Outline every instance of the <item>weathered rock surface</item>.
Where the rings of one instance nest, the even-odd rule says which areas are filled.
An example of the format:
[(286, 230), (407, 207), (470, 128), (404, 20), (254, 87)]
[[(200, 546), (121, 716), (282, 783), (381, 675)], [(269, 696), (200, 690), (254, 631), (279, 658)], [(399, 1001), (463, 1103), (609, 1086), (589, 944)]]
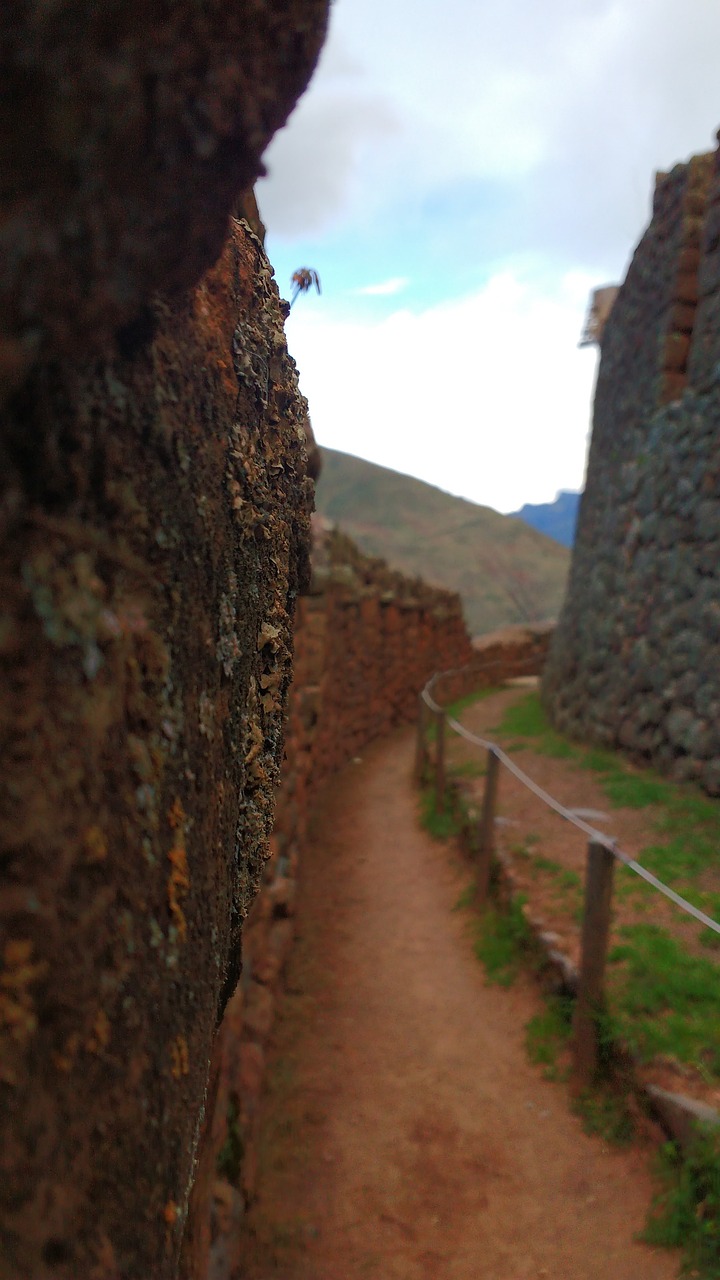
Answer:
[(175, 1275), (198, 1146), (214, 1031), (240, 971), (240, 926), (262, 875), (282, 747), (282, 715), (290, 676), (292, 615), (304, 570), (312, 486), (306, 476), (305, 407), (285, 345), (281, 304), (259, 242), (237, 222), (217, 264), (182, 301), (153, 300), (153, 341), (123, 359), (40, 365), (9, 404), (0, 456), (3, 480), (0, 650), (6, 691), (1, 704), (3, 753), (0, 1016), (0, 1207), (4, 1276), (169, 1277)]
[(720, 175), (716, 157), (704, 156), (677, 167), (658, 181), (653, 219), (636, 252), (609, 319), (603, 339), (586, 488), (581, 508), (568, 592), (545, 672), (544, 697), (557, 728), (600, 744), (617, 745), (680, 778), (698, 780), (711, 794), (720, 794), (720, 669), (717, 658), (720, 629), (720, 462), (717, 443), (720, 424), (720, 327), (717, 223), (720, 215)]
[(29, 0), (4, 6), (0, 22), (3, 73), (0, 307), (0, 741), (0, 1265), (1, 1280), (131, 1280), (205, 1276), (215, 1155), (206, 1132), (218, 1083), (215, 1031), (240, 970), (240, 927), (262, 875), (280, 758), (295, 598), (304, 579), (312, 487), (306, 471), (310, 425), (283, 335), (284, 311), (255, 231), (263, 231), (248, 189), (261, 169), (261, 152), (308, 82), (324, 35), (328, 0), (180, 0), (176, 5)]

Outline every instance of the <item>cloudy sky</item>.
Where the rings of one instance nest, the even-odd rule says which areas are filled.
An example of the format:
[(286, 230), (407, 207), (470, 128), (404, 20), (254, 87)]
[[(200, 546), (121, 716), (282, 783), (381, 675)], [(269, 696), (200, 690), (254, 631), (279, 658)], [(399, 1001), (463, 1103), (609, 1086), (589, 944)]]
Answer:
[(720, 45), (720, 6), (716, 0), (419, 0), (333, 0), (329, 38), (310, 88), (265, 156), (269, 175), (257, 188), (280, 292), (289, 298), (291, 271), (306, 266), (319, 272), (323, 292), (299, 297), (288, 321), (288, 337), (319, 442), (419, 477), (444, 489), (505, 512), (582, 485), (597, 352), (576, 347), (591, 287), (620, 280), (649, 216), (653, 173), (712, 146), (720, 115), (717, 50)]

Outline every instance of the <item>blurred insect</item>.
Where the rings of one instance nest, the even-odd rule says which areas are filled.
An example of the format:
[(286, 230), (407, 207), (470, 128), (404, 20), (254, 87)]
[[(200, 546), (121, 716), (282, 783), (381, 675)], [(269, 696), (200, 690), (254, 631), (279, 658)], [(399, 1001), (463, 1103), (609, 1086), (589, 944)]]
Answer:
[(301, 268), (292, 273), (291, 280), (294, 290), (290, 302), (291, 307), (301, 293), (308, 292), (314, 284), (318, 294), (321, 293), (320, 277), (315, 269)]

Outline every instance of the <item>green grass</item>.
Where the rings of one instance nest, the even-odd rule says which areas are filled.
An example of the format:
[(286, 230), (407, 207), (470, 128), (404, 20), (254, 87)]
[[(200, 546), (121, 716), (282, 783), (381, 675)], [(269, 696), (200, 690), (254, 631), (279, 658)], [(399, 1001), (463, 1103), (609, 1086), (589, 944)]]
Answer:
[(452, 765), (449, 771), (452, 777), (478, 778), (486, 775), (486, 765), (484, 761), (481, 757), (472, 757), (462, 762)]
[(581, 1118), (585, 1132), (592, 1136), (597, 1136), (614, 1145), (624, 1146), (632, 1142), (635, 1134), (635, 1125), (626, 1096), (602, 1086), (595, 1090), (585, 1091), (573, 1100), (573, 1110)]
[[(720, 804), (689, 785), (674, 784), (651, 771), (632, 768), (620, 754), (571, 743), (551, 729), (537, 693), (531, 693), (508, 709), (497, 731), (503, 734), (515, 734), (521, 731), (532, 740), (533, 748), (543, 754), (570, 759), (581, 767), (594, 772), (606, 797), (613, 806), (639, 809), (652, 807), (654, 811), (651, 820), (660, 838), (643, 849), (638, 857), (642, 864), (695, 901), (691, 894), (702, 892), (693, 884), (710, 868), (720, 869)], [(709, 915), (720, 909), (720, 894), (702, 894), (696, 901)]]
[(476, 890), (474, 883), (471, 883), (461, 892), (453, 907), (453, 911), (461, 911), (471, 909), (474, 903)]
[[(467, 708), (487, 698), (500, 691), (504, 686), (492, 686), (485, 689), (471, 692), (459, 698), (445, 707), (446, 715), (457, 720)], [(437, 722), (434, 714), (427, 710), (428, 719), (426, 729), (428, 741), (435, 742), (437, 735)], [(482, 772), (484, 772), (484, 762), (482, 762)], [(453, 772), (458, 771), (454, 767)]]
[(494, 695), (506, 687), (505, 685), (496, 685), (466, 694), (449, 704), (447, 708), (447, 713), (453, 718), (459, 718), (463, 711), (469, 707)]
[(582, 877), (574, 870), (565, 868), (556, 861), (544, 855), (537, 855), (531, 858), (530, 873), (535, 877), (542, 872), (562, 891), (573, 893), (582, 888)]
[[(720, 969), (713, 954), (720, 950), (720, 935), (709, 929), (698, 930), (699, 941), (709, 955), (694, 957), (664, 929), (652, 924), (635, 924), (624, 927), (622, 942), (610, 955), (609, 1002), (616, 1033), (644, 1060), (661, 1053), (693, 1066), (708, 1079), (720, 1078), (720, 1049), (717, 1029), (720, 1024)], [(572, 743), (551, 729), (537, 693), (532, 692), (507, 709), (497, 732), (515, 738), (522, 737), (538, 752), (567, 760), (594, 773), (611, 806), (651, 810), (649, 817), (658, 837), (640, 852), (637, 860), (713, 918), (720, 921), (720, 895), (704, 887), (704, 875), (720, 866), (720, 804), (690, 785), (675, 784), (649, 770), (634, 769), (620, 754)], [(616, 869), (615, 896), (634, 912), (651, 915), (658, 900), (657, 892), (620, 864)], [(581, 889), (579, 878), (543, 855), (535, 855), (530, 869), (551, 879), (562, 892), (574, 895)], [(579, 920), (582, 910), (578, 899), (576, 915)], [(677, 918), (686, 918), (678, 907)]]
[(521, 968), (533, 951), (533, 938), (522, 909), (524, 900), (521, 895), (517, 895), (506, 910), (493, 906), (488, 907), (479, 922), (474, 948), (476, 956), (483, 964), (489, 982), (508, 987), (516, 980)]
[[(532, 738), (534, 748), (549, 756), (557, 758), (572, 758), (578, 749), (550, 726), (537, 693), (532, 692), (507, 708), (500, 724), (491, 731), (515, 738)], [(514, 743), (516, 750), (519, 744)]]
[(561, 1054), (567, 1047), (571, 1036), (573, 1004), (572, 998), (565, 996), (549, 996), (543, 1009), (529, 1020), (526, 1026), (525, 1033), (526, 1052), (530, 1061), (544, 1068), (543, 1073), (544, 1077), (551, 1080), (558, 1080), (566, 1077), (566, 1070), (560, 1068), (558, 1060)]
[[(664, 929), (651, 923), (622, 926), (621, 941), (610, 953), (608, 971), (608, 1007), (602, 1021), (607, 1072), (614, 1042), (622, 1041), (643, 1061), (661, 1054), (693, 1065), (708, 1083), (720, 1079), (720, 968), (712, 957), (692, 956)], [(515, 739), (530, 738), (534, 749), (559, 759), (567, 759), (595, 773), (611, 805), (640, 809), (650, 807), (659, 839), (643, 850), (638, 859), (715, 919), (720, 919), (720, 894), (702, 887), (703, 872), (720, 866), (720, 805), (690, 786), (678, 786), (648, 771), (635, 770), (619, 755), (570, 743), (548, 725), (536, 694), (531, 694), (509, 709), (497, 731)], [(720, 1129), (703, 1132), (690, 1151), (682, 1155), (672, 1143), (663, 1148), (659, 1189), (643, 1237), (650, 1244), (684, 1249), (683, 1273), (697, 1280), (720, 1280)], [(509, 986), (532, 951), (532, 939), (518, 898), (507, 913), (490, 909), (482, 920), (475, 951), (486, 966), (488, 979)], [(633, 1140), (634, 1118), (622, 1090), (610, 1087), (608, 1077), (573, 1103), (587, 1131), (617, 1144)], [(571, 1024), (571, 1002), (550, 998), (545, 1009), (529, 1021), (526, 1030), (526, 1052), (550, 1080), (560, 1077), (559, 1059), (569, 1040)], [(531, 849), (527, 839), (511, 850), (565, 892), (579, 893), (581, 877)], [(616, 894), (638, 910), (652, 910), (656, 892), (624, 867), (617, 866)], [(720, 936), (705, 928), (698, 939), (709, 951), (720, 951)]]
[(515, 857), (527, 863), (532, 860), (534, 864), (538, 861), (540, 856), (533, 855), (532, 849), (540, 842), (541, 837), (535, 833), (529, 833), (520, 841), (512, 843), (509, 847), (509, 852)]
[[(527, 1023), (525, 1031), (526, 1052), (531, 1062), (542, 1067), (544, 1078), (553, 1081), (566, 1081), (570, 1067), (561, 1065), (561, 1058), (568, 1050), (572, 1034), (574, 999), (569, 996), (548, 995), (545, 1000), (545, 1007)], [(594, 1087), (573, 1100), (572, 1108), (581, 1119), (586, 1133), (616, 1145), (625, 1145), (634, 1139), (634, 1125), (626, 1094), (611, 1084), (612, 1076), (609, 1057)]]
[(656, 925), (638, 924), (621, 928), (623, 942), (612, 949), (609, 956), (609, 990), (612, 1015), (619, 1035), (641, 1059), (648, 1060), (659, 1053), (696, 1066), (703, 1075), (720, 1076), (720, 1038), (717, 1033), (720, 1016), (720, 970), (712, 960), (688, 955), (677, 941)]
[(448, 804), (443, 811), (438, 810), (436, 806), (434, 788), (426, 788), (421, 795), (421, 808), (420, 813), (421, 823), (433, 838), (440, 840), (445, 840), (457, 835), (460, 829), (459, 819)]
[(657, 1172), (660, 1188), (655, 1198), (642, 1239), (655, 1246), (683, 1248), (683, 1273), (699, 1280), (716, 1280), (720, 1274), (720, 1130), (699, 1130), (696, 1140), (688, 1151), (682, 1154), (672, 1142), (665, 1145), (660, 1154)]

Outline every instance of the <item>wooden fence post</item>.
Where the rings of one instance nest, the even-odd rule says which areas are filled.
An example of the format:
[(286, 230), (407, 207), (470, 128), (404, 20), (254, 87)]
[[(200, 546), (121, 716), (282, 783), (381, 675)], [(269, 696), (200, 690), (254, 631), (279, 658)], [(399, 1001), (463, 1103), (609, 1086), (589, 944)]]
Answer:
[(441, 708), (436, 714), (436, 747), (435, 770), (435, 806), (438, 813), (444, 811), (445, 803), (446, 778), (445, 773), (445, 732), (446, 718), (445, 713)]
[(476, 897), (481, 904), (486, 901), (489, 893), (492, 859), (494, 850), (495, 816), (499, 771), (499, 759), (494, 749), (489, 748), (487, 758), (487, 767), (482, 807), (479, 823), (479, 834), (476, 885)]
[(585, 898), (581, 943), (581, 959), (578, 991), (573, 1023), (574, 1087), (581, 1089), (590, 1085), (598, 1069), (599, 1053), (598, 1015), (602, 1012), (604, 1001), (604, 978), (609, 936), (615, 855), (600, 842), (590, 841), (588, 847)]
[(414, 775), (416, 784), (422, 786), (425, 779), (427, 764), (426, 719), (426, 702), (421, 694), (418, 701), (418, 709), (417, 730)]

